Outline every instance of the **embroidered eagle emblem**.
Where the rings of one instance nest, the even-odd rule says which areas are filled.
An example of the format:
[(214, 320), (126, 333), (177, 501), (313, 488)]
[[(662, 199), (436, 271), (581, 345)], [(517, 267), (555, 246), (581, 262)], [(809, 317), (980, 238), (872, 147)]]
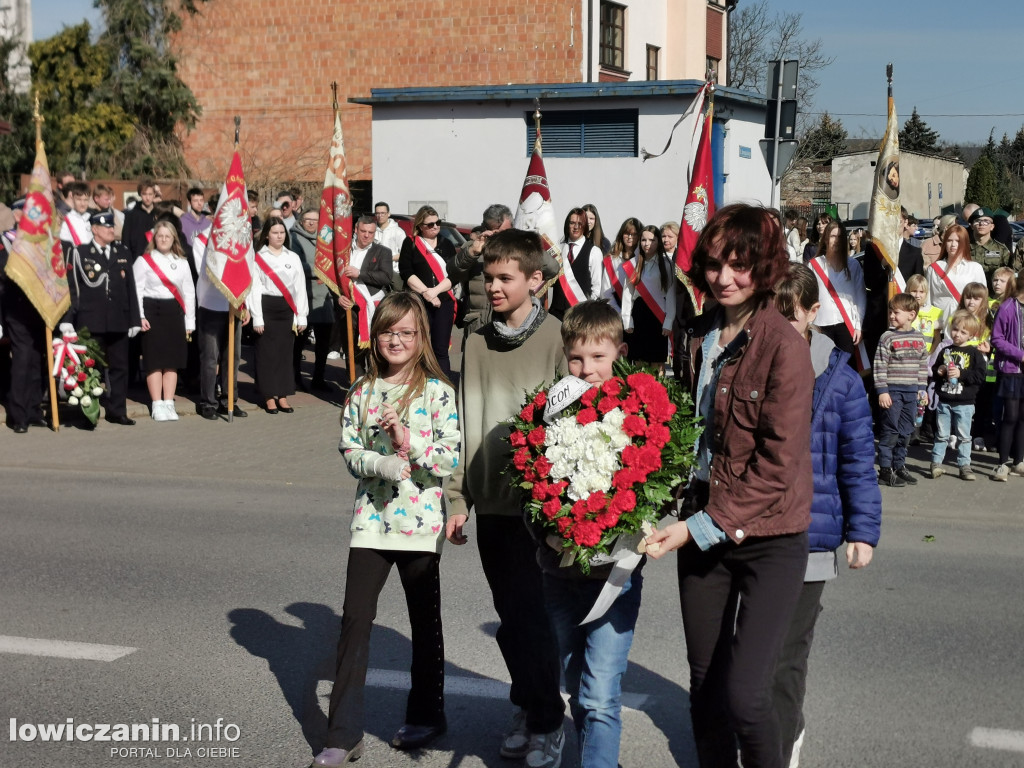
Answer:
[(689, 227), (696, 233), (700, 233), (706, 225), (708, 217), (707, 193), (702, 184), (696, 188), (695, 193), (696, 200), (689, 203), (684, 206), (683, 215), (684, 220)]

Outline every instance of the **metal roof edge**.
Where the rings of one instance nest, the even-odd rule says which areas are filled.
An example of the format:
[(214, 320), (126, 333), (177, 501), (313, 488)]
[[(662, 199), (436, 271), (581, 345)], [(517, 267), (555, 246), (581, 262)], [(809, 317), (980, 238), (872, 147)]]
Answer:
[[(370, 97), (349, 97), (348, 102), (362, 105), (381, 106), (446, 102), (517, 101), (531, 102), (539, 98), (543, 102), (604, 98), (662, 98), (695, 95), (704, 82), (699, 80), (673, 80), (669, 81), (636, 81), (581, 83), (524, 84), (371, 89)], [(766, 104), (766, 96), (734, 88), (716, 85), (716, 99), (764, 108)]]

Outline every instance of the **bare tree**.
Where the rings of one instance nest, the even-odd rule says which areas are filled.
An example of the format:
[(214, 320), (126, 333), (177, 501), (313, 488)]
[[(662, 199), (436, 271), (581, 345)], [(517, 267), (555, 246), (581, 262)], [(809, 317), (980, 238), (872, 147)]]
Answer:
[(801, 113), (805, 114), (819, 85), (817, 74), (833, 62), (835, 58), (826, 55), (821, 38), (807, 39), (802, 28), (802, 13), (770, 13), (768, 0), (758, 0), (740, 7), (729, 19), (728, 85), (760, 93), (766, 93), (767, 61), (779, 59), (797, 59), (800, 64), (798, 99)]

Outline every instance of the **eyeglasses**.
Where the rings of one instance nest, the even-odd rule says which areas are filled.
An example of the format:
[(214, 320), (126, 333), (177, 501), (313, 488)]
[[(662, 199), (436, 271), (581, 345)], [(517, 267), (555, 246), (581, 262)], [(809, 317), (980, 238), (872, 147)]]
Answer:
[(290, 208), (291, 203), (285, 202), (281, 202), (278, 207), (282, 209), (286, 209)]
[(440, 222), (437, 220), (430, 222), (423, 222), (421, 225), (422, 228), (429, 228), (440, 227)]
[(993, 226), (994, 222), (989, 219), (979, 219), (973, 222), (973, 226)]
[(404, 344), (410, 342), (416, 337), (418, 332), (414, 330), (407, 330), (395, 331), (385, 331), (377, 334), (379, 342), (388, 342), (393, 338), (397, 338)]

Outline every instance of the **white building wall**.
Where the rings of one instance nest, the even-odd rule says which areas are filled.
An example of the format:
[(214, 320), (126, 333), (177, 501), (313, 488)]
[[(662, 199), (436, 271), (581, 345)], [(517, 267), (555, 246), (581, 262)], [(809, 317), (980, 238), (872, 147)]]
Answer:
[[(497, 101), (474, 105), (375, 105), (372, 136), (374, 199), (387, 200), (395, 212), (412, 213), (425, 201), (431, 201), (442, 216), (458, 223), (479, 223), (482, 211), (491, 203), (503, 203), (515, 210), (529, 161), (523, 117), (527, 105)], [(646, 224), (679, 221), (686, 194), (689, 141), (678, 131), (665, 155), (645, 162), (640, 158), (544, 158), (557, 219), (562, 220), (570, 208), (591, 202), (597, 207), (610, 239), (624, 219), (634, 215)], [(750, 123), (735, 117), (727, 122), (726, 152), (737, 156), (728, 165), (723, 204), (739, 200), (768, 202), (770, 195), (769, 176), (753, 135), (763, 132), (763, 112)], [(638, 145), (654, 153), (662, 149), (675, 122), (688, 104), (688, 99), (647, 99), (638, 120)], [(602, 110), (638, 106), (636, 100), (601, 99)], [(595, 108), (596, 103), (549, 104), (551, 110)], [(751, 159), (739, 158), (740, 145), (751, 147)]]
[[(902, 152), (900, 159), (901, 204), (917, 218), (932, 218), (939, 215), (941, 209), (952, 205), (962, 208), (965, 186), (962, 162), (911, 152)], [(832, 163), (832, 202), (837, 203), (841, 217), (847, 209), (849, 218), (864, 218), (868, 216), (870, 195), (873, 187), (877, 152), (862, 152), (835, 157)], [(942, 187), (942, 198), (938, 197), (940, 183)], [(930, 183), (932, 193), (930, 201), (928, 193)]]
[[(771, 176), (764, 159), (759, 143), (764, 135), (764, 116), (759, 119), (730, 119), (724, 123), (726, 131), (723, 152), (723, 172), (725, 176), (723, 200), (718, 201), (719, 206), (735, 202), (759, 203), (767, 206), (771, 204)], [(776, 205), (779, 198), (776, 193)]]

